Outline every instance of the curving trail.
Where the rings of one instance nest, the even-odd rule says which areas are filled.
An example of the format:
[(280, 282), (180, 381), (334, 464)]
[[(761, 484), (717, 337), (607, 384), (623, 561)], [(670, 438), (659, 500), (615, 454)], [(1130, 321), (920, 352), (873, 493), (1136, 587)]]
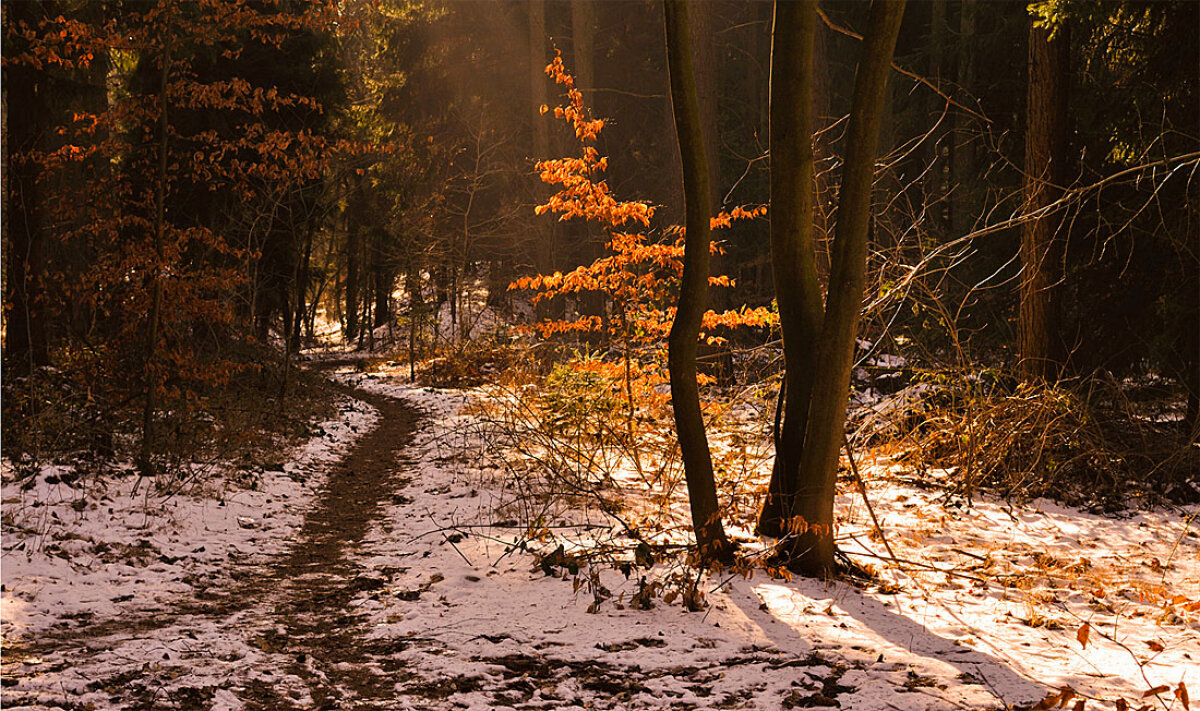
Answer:
[[(230, 562), (231, 577), (172, 600), (167, 607), (148, 608), (52, 630), (35, 638), (5, 640), (4, 707), (39, 709), (117, 708), (126, 709), (208, 709), (233, 705), (251, 709), (379, 709), (396, 707), (396, 685), (409, 678), (396, 660), (396, 641), (366, 639), (363, 621), (350, 604), (357, 594), (383, 584), (355, 560), (365, 538), (384, 509), (410, 481), (401, 452), (411, 442), (422, 416), (418, 409), (397, 399), (337, 385), (346, 394), (378, 409), (379, 419), (328, 472), (328, 476), (305, 513), (303, 525), (284, 554), (251, 563)], [(254, 655), (221, 646), (232, 636)], [(75, 688), (54, 692), (64, 674), (72, 678)], [(344, 364), (326, 361), (323, 369)], [(100, 677), (87, 670), (105, 668)]]
[(349, 604), (356, 595), (380, 583), (352, 558), (381, 511), (382, 503), (411, 481), (402, 475), (401, 451), (410, 441), (421, 416), (403, 401), (348, 388), (346, 392), (379, 409), (379, 425), (358, 440), (346, 457), (331, 471), (326, 485), (307, 515), (302, 530), (290, 553), (275, 565), (266, 578), (274, 585), (274, 627), (262, 641), (274, 652), (287, 654), (295, 660), (285, 670), (303, 680), (312, 699), (299, 707), (289, 695), (261, 683), (246, 687), (243, 700), (250, 709), (310, 708), (333, 709), (345, 706), (361, 709), (385, 708), (386, 702), (395, 700), (395, 685), (403, 673), (388, 661), (391, 656), (386, 644), (365, 642), (359, 618)]

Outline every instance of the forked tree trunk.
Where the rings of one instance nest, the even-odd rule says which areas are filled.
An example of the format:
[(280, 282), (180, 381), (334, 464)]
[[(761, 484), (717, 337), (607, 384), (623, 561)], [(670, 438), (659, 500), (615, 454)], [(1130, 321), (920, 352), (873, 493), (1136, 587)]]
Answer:
[[(1066, 176), (1067, 120), (1067, 91), (1069, 80), (1069, 40), (1064, 26), (1052, 40), (1048, 30), (1030, 25), (1023, 201), (1027, 214), (1043, 209), (1058, 199)], [(1062, 277), (1063, 241), (1061, 212), (1052, 212), (1022, 224), (1020, 251), (1022, 271), (1019, 287), (1018, 333), (1021, 375), (1027, 381), (1056, 380), (1065, 361), (1065, 349), (1059, 332), (1060, 284)]]
[(863, 50), (856, 74), (840, 194), (827, 307), (821, 331), (798, 483), (791, 511), (794, 521), (802, 521), (788, 547), (789, 567), (808, 576), (827, 576), (835, 571), (834, 515), (833, 511), (839, 455), (844, 434), (850, 376), (864, 288), (874, 166), (889, 70), (904, 9), (904, 0), (872, 2), (868, 32), (863, 41)]
[(809, 402), (816, 360), (816, 341), (820, 333), (823, 309), (816, 262), (814, 232), (814, 158), (812, 138), (813, 62), (816, 3), (807, 2), (777, 2), (773, 28), (770, 87), (770, 158), (772, 267), (784, 346), (785, 368), (782, 420), (774, 435), (776, 456), (766, 502), (760, 516), (758, 530), (762, 534), (780, 538), (796, 495), (800, 461), (803, 452)]
[(668, 339), (668, 364), (674, 415), (684, 465), (694, 532), (701, 558), (708, 562), (727, 559), (731, 552), (719, 514), (713, 468), (699, 400), (696, 364), (699, 332), (705, 308), (709, 273), (710, 221), (712, 209), (710, 176), (699, 99), (688, 43), (690, 10), (687, 0), (666, 0), (664, 4), (667, 52), (673, 110), (682, 163), (686, 225), (684, 265), (676, 313)]

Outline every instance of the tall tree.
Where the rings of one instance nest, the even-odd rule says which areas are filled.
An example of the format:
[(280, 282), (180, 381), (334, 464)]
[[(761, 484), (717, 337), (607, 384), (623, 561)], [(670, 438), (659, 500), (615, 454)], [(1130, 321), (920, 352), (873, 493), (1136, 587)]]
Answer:
[(40, 34), (46, 15), (46, 2), (22, 2), (6, 6), (3, 17), (6, 46), (3, 73), (6, 107), (17, 109), (6, 111), (7, 174), (4, 183), (4, 205), (6, 217), (5, 338), (4, 364), (24, 373), (49, 362), (45, 317), (45, 306), (42, 286), (46, 260), (45, 250), (44, 209), (39, 182), (42, 174), (38, 156), (45, 152), (49, 118), (47, 103), (48, 75), (31, 53), (29, 36)]
[(673, 410), (684, 465), (693, 525), (701, 557), (706, 560), (726, 559), (731, 551), (719, 514), (712, 462), (699, 400), (696, 361), (699, 334), (706, 307), (706, 297), (709, 275), (711, 218), (713, 214), (709, 148), (706, 144), (700, 101), (689, 41), (691, 8), (686, 0), (664, 0), (666, 39), (672, 103), (682, 163), (686, 222), (684, 265), (676, 311), (668, 340), (668, 360)]
[(1041, 214), (1060, 197), (1066, 176), (1067, 132), (1067, 94), (1069, 83), (1069, 38), (1067, 25), (1063, 24), (1053, 31), (1031, 20), (1029, 28), (1028, 71), (1023, 197), (1025, 213), (1039, 216), (1022, 224), (1020, 250), (1022, 272), (1019, 287), (1018, 341), (1021, 373), (1026, 380), (1056, 379), (1067, 356), (1060, 330), (1060, 298), (1064, 245), (1062, 212), (1054, 210)]
[(805, 575), (826, 576), (835, 572), (834, 516), (833, 511), (839, 450), (843, 440), (851, 368), (864, 288), (875, 156), (886, 97), (887, 77), (904, 9), (904, 1), (875, 0), (871, 5), (869, 26), (856, 74), (839, 196), (827, 307), (822, 315), (812, 242), (812, 150), (811, 146), (812, 38), (815, 10), (812, 3), (777, 2), (773, 44), (771, 110), (773, 244), (776, 284), (785, 349), (784, 422), (779, 434), (776, 470), (759, 525), (763, 533), (788, 534), (783, 552), (791, 568)]
[(864, 290), (874, 166), (890, 65), (905, 6), (904, 0), (876, 0), (872, 3), (869, 25), (856, 74), (840, 190), (827, 307), (821, 330), (798, 485), (791, 512), (794, 520), (805, 522), (801, 530), (797, 529), (789, 551), (792, 567), (801, 573), (816, 576), (834, 572), (833, 510), (839, 454), (843, 440), (850, 378)]
[(816, 6), (815, 2), (777, 2), (775, 7), (770, 82), (771, 227), (772, 265), (784, 347), (785, 367), (781, 421), (774, 434), (776, 456), (767, 498), (758, 522), (761, 534), (780, 537), (796, 496), (800, 460), (803, 453), (810, 397), (816, 366), (816, 342), (819, 336), (824, 311), (817, 271), (814, 234), (814, 158), (812, 138), (813, 59)]

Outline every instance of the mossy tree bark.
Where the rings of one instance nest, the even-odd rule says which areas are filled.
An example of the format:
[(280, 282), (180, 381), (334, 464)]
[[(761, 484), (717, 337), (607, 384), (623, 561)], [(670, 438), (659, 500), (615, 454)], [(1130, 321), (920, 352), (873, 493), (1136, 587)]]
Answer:
[(665, 0), (666, 40), (672, 104), (682, 163), (686, 228), (684, 266), (676, 312), (668, 340), (668, 361), (674, 416), (684, 464), (694, 531), (701, 559), (708, 561), (727, 559), (731, 551), (719, 514), (713, 468), (699, 398), (696, 361), (699, 333), (706, 306), (706, 295), (709, 277), (712, 194), (708, 152), (701, 120), (701, 111), (696, 79), (689, 49), (689, 8), (687, 0)]

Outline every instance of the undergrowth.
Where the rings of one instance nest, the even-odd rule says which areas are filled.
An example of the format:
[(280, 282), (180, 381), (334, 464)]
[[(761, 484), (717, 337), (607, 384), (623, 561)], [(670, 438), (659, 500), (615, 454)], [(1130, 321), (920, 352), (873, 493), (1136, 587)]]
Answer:
[[(260, 367), (235, 370), (223, 384), (188, 393), (176, 401), (167, 401), (156, 417), (154, 450), (159, 473), (154, 482), (161, 488), (173, 490), (203, 476), (204, 471), (221, 461), (252, 469), (272, 469), (282, 466), (281, 452), (310, 433), (311, 422), (332, 417), (334, 390), (321, 375), (293, 367), (285, 369), (277, 358)], [(113, 471), (128, 471), (140, 445), (137, 411), (141, 402), (112, 400), (76, 371), (43, 368), (24, 378), (6, 378), (3, 385), (4, 457), (13, 464), (12, 473), (18, 478), (32, 477), (46, 464), (71, 465), (76, 476), (91, 476)]]
[(1117, 511), (1137, 504), (1193, 503), (1200, 499), (1200, 450), (1189, 443), (1189, 435), (1180, 422), (1170, 419), (1171, 392), (1158, 392), (1149, 397), (1136, 397), (1147, 389), (1098, 376), (1055, 384), (1026, 384), (1001, 374), (948, 371), (919, 374), (915, 383), (885, 402), (860, 414), (858, 440), (900, 452), (896, 457), (920, 471), (949, 470), (944, 482), (952, 494), (969, 497), (985, 490), (1016, 502), (1046, 497), (1077, 506)]

